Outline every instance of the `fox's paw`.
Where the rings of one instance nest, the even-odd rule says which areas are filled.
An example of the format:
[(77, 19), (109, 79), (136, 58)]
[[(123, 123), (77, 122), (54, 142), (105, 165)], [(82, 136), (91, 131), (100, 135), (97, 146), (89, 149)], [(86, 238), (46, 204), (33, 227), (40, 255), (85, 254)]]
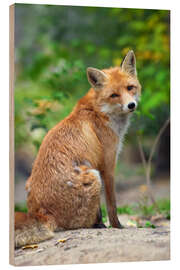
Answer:
[(94, 182), (98, 182), (100, 184), (100, 188), (102, 184), (101, 179), (101, 177), (99, 171), (95, 169), (93, 169), (86, 165), (82, 165), (80, 166), (75, 166), (74, 171), (78, 176), (79, 179), (81, 179), (81, 183), (85, 186), (89, 186), (93, 184)]
[(104, 228), (108, 228), (102, 223), (98, 224), (94, 224), (93, 227), (94, 228), (103, 229)]

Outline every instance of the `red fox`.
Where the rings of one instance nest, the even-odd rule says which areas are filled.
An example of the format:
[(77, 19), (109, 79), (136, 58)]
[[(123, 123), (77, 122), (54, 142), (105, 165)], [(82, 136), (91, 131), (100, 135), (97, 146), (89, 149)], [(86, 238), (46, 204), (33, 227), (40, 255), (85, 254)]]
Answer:
[(106, 201), (109, 219), (111, 226), (117, 228), (122, 228), (117, 216), (114, 186), (114, 171), (118, 155), (121, 149), (124, 136), (128, 128), (130, 116), (137, 106), (141, 91), (141, 87), (137, 77), (136, 68), (136, 59), (133, 51), (129, 51), (122, 63), (120, 67), (116, 67), (100, 70), (92, 67), (87, 68), (87, 78), (92, 87), (85, 96), (81, 98), (69, 116), (52, 128), (45, 137), (41, 145), (36, 159), (33, 166), (31, 175), (26, 183), (28, 214), (17, 212), (15, 214), (15, 247), (36, 243), (52, 238), (55, 231), (82, 228), (98, 228), (105, 227), (103, 223), (100, 208), (100, 197), (102, 180), (104, 182)]

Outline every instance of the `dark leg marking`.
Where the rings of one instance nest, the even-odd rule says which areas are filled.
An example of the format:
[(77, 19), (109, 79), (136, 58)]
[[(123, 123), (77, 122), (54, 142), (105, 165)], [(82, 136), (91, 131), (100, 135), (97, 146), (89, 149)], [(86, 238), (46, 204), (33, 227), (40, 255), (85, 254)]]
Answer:
[(103, 224), (102, 217), (102, 212), (100, 207), (97, 215), (97, 218), (95, 224), (94, 223), (93, 228), (105, 228), (107, 227)]

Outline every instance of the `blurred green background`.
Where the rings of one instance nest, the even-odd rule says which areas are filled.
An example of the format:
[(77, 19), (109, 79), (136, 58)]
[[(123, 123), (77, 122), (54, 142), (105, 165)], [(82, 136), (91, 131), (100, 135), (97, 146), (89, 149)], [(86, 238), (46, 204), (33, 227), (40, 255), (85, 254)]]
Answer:
[[(121, 177), (128, 178), (132, 175), (141, 175), (143, 171), (137, 145), (137, 133), (141, 137), (147, 158), (154, 139), (165, 120), (169, 117), (170, 108), (170, 13), (166, 10), (127, 9), (121, 8), (85, 7), (16, 4), (15, 10), (15, 117), (16, 183), (21, 180), (26, 180), (30, 173), (32, 164), (42, 140), (48, 130), (70, 113), (77, 100), (85, 94), (90, 87), (86, 77), (86, 69), (89, 65), (100, 69), (112, 66), (119, 66), (128, 50), (133, 49), (136, 55), (138, 76), (142, 86), (142, 96), (140, 105), (133, 119), (126, 139), (121, 162), (117, 167), (117, 174), (121, 172)], [(162, 137), (153, 160), (154, 175), (160, 171), (169, 175), (169, 125)], [(21, 200), (22, 188), (18, 189), (15, 199)]]

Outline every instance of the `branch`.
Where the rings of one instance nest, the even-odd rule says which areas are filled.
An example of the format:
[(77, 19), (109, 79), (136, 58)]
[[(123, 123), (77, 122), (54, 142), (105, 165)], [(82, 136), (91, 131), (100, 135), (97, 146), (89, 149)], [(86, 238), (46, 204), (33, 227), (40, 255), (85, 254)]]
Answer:
[(158, 143), (161, 136), (168, 125), (170, 121), (170, 118), (168, 118), (163, 125), (159, 131), (155, 139), (154, 143), (152, 147), (148, 161), (148, 166), (152, 165), (151, 164), (152, 158), (156, 149), (157, 143)]
[(141, 141), (138, 135), (138, 144), (141, 157), (146, 176), (146, 181), (148, 189), (149, 194), (152, 201), (157, 209), (158, 211), (158, 207), (155, 200), (154, 196), (152, 192), (151, 177), (151, 166), (152, 158), (155, 152), (157, 144), (164, 131), (168, 125), (170, 121), (170, 118), (168, 118), (160, 129), (158, 133), (152, 146), (148, 160), (149, 161), (146, 161), (144, 152)]
[(142, 144), (139, 136), (137, 137), (139, 149), (140, 154), (144, 169), (146, 172), (147, 167), (146, 169), (147, 165), (147, 161), (146, 161), (144, 152)]

